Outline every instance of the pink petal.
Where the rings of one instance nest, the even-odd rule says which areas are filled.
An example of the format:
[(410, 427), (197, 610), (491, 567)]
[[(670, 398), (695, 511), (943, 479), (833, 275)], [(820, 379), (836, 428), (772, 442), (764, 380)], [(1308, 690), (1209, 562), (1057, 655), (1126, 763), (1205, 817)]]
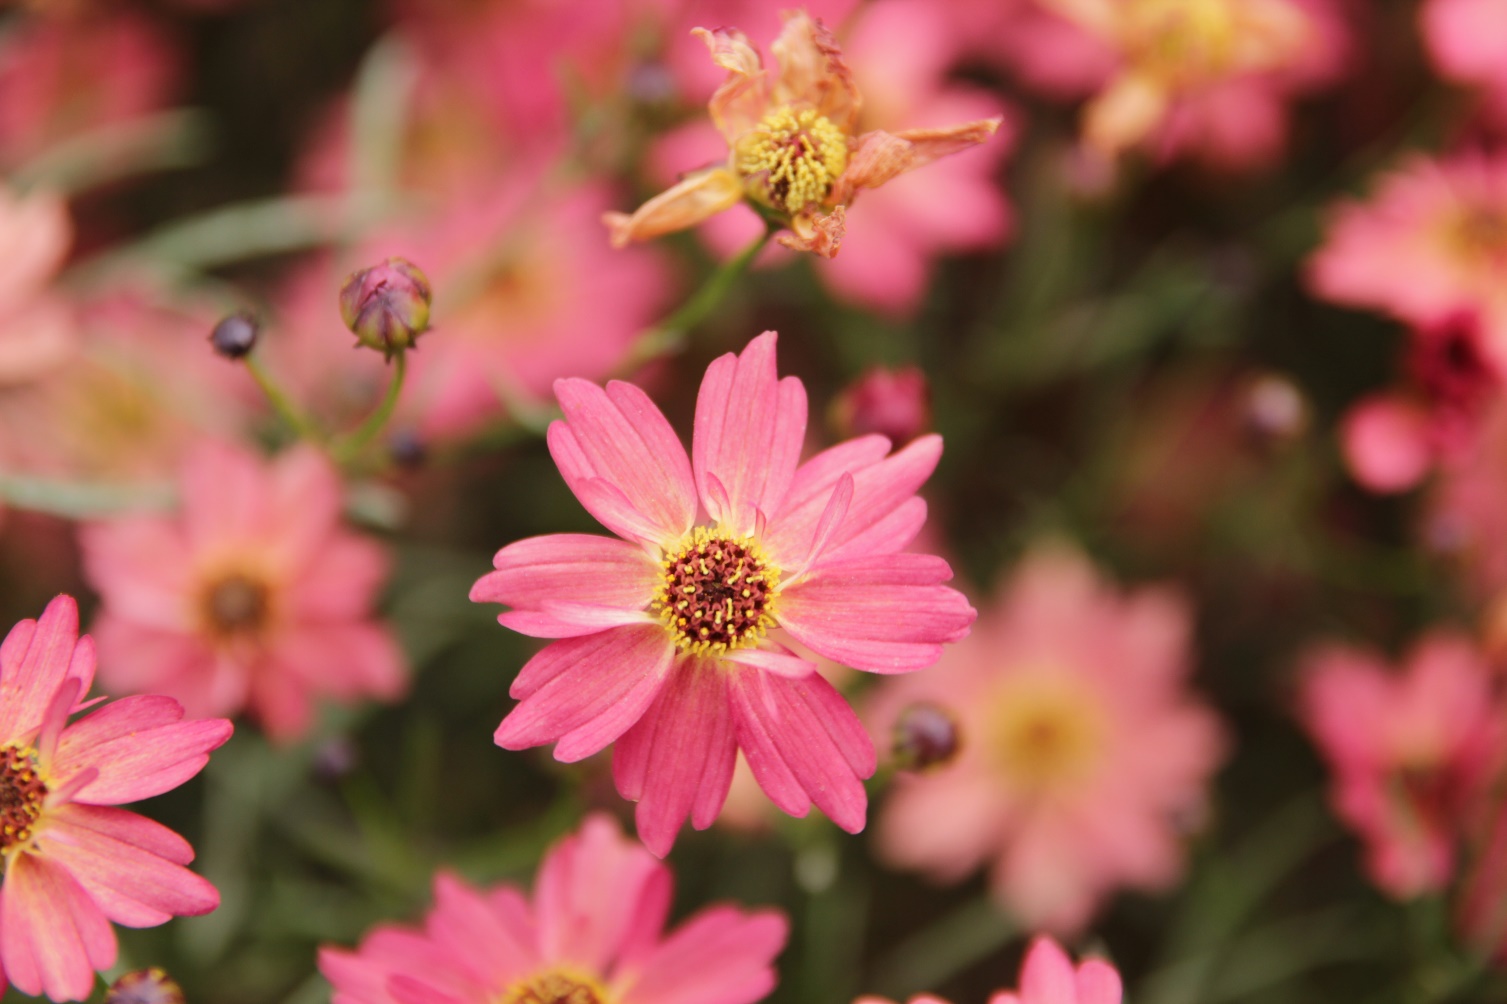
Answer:
[(159, 823), (127, 810), (111, 807), (72, 804), (55, 810), (65, 815), (70, 826), (75, 828), (86, 827), (115, 840), (135, 847), (179, 865), (186, 865), (194, 859), (192, 847), (178, 834)]
[(653, 704), (637, 724), (619, 739), (613, 754), (613, 773), (619, 791), (624, 797), (638, 802), (635, 815), (639, 837), (656, 856), (667, 855), (681, 826), (689, 815), (698, 829), (707, 828), (720, 812), (731, 783), (736, 750), (729, 694), (721, 667), (711, 660), (690, 659), (679, 663)]
[(78, 641), (78, 616), (76, 603), (71, 596), (59, 595), (50, 602), (38, 621), (23, 620), (13, 627), (0, 651), (0, 742), (15, 742), (28, 736), (41, 726), (44, 712), (66, 677), (82, 676), (83, 665), (74, 670), (75, 648)]
[(182, 722), (183, 709), (177, 701), (163, 696), (139, 696), (120, 699), (73, 723), (63, 732), (53, 769), (60, 779), (91, 766), (99, 769), (99, 777), (82, 793), (82, 800), (95, 804), (118, 804), (135, 801), (171, 790), (198, 773), (207, 762), (209, 752), (223, 744), (233, 732), (231, 722), (221, 719)]
[(620, 540), (589, 535), (560, 534), (523, 539), (498, 551), (494, 559), (495, 571), (479, 579), (470, 592), (472, 602), (495, 602), (526, 610), (538, 610), (547, 599), (644, 611), (664, 575), (660, 565), (642, 547)]
[(638, 977), (625, 988), (621, 1004), (751, 1004), (767, 995), (776, 983), (773, 961), (785, 945), (789, 928), (783, 916), (771, 910), (748, 913), (728, 905), (705, 909), (671, 934), (655, 951), (642, 961)]
[(1032, 1004), (1077, 1004), (1076, 978), (1071, 961), (1061, 947), (1049, 937), (1038, 937), (1032, 944), (1024, 961), (1021, 974), (1021, 997)]
[(728, 653), (725, 658), (729, 661), (792, 678), (802, 678), (818, 670), (817, 665), (782, 648), (747, 648)]
[(735, 711), (738, 741), (760, 786), (784, 812), (802, 817), (813, 802), (845, 831), (857, 832), (863, 828), (867, 801), (861, 779), (872, 775), (876, 763), (873, 747), (856, 715), (834, 688), (818, 674), (795, 680), (741, 667), (730, 679)]
[(481, 986), (501, 987), (520, 979), (541, 963), (535, 945), (518, 938), (516, 929), (502, 921), (486, 896), (451, 874), (441, 871), (434, 879), (434, 907), (426, 918), (425, 931), (434, 944), (444, 945), (463, 977)]
[[(693, 456), (696, 484), (701, 487), (701, 498), (712, 518), (736, 534), (745, 535), (753, 531), (756, 511), (772, 512), (781, 503), (792, 481), (804, 439), (807, 405), (805, 391), (798, 378), (777, 379), (775, 354), (776, 334), (768, 331), (752, 341), (740, 356), (724, 355), (709, 365), (698, 395), (693, 436)], [(709, 476), (715, 476), (726, 489), (728, 509), (714, 503), (705, 487)]]
[(301, 619), (314, 621), (358, 620), (369, 616), (391, 563), (387, 552), (378, 542), (340, 531), (321, 535), (313, 560), (308, 561), (287, 586), (286, 603), (289, 609), (297, 610)]
[(379, 622), (347, 621), (307, 622), (288, 626), (279, 636), (268, 655), (268, 662), (257, 671), (262, 680), (270, 676), (293, 677), (301, 690), (348, 699), (371, 695), (392, 701), (402, 695), (408, 687), (407, 661), (391, 631)]
[(1429, 416), (1420, 406), (1390, 395), (1375, 395), (1364, 400), (1347, 413), (1342, 423), (1341, 436), (1346, 461), (1354, 477), (1364, 486), (1379, 493), (1393, 493), (1407, 490), (1419, 482), (1435, 460)]
[(93, 989), (95, 972), (115, 964), (116, 944), (114, 933), (102, 911), (62, 865), (35, 854), (21, 853), (8, 863), (0, 905), (0, 960), (12, 985), (33, 997), (44, 993), (54, 1001), (85, 1000)]
[(1121, 1004), (1123, 993), (1121, 978), (1114, 967), (1099, 960), (1088, 960), (1081, 964), (1077, 972), (1077, 1004)]
[(858, 559), (819, 567), (780, 593), (776, 606), (777, 621), (797, 640), (817, 652), (843, 664), (875, 672), (903, 672), (931, 665), (940, 657), (942, 644), (963, 637), (977, 614), (960, 592), (938, 584), (952, 577), (946, 562), (934, 556), (902, 553)]
[(264, 538), (273, 527), (269, 525), (267, 469), (260, 457), (241, 447), (222, 442), (204, 441), (185, 460), (181, 469), (181, 508), (184, 531), (191, 551), (198, 553), (212, 552), (226, 544)]
[(576, 487), (598, 477), (622, 493), (628, 504), (654, 527), (653, 541), (674, 540), (689, 530), (696, 516), (696, 502), (689, 461), (679, 440), (660, 411), (639, 388), (615, 380), (604, 389), (585, 380), (569, 379), (556, 382), (555, 391), (566, 419), (551, 426), (549, 437), (551, 452), (568, 484), (594, 516), (598, 513)]
[(173, 860), (94, 828), (86, 815), (74, 826), (83, 806), (66, 806), (54, 812), (50, 825), (38, 837), (42, 853), (68, 870), (112, 921), (133, 927), (155, 926), (174, 916), (199, 915), (217, 908), (220, 896), (212, 885)]
[(514, 685), (514, 695), (524, 698), (493, 734), (497, 744), (509, 749), (522, 749), (557, 741), (556, 759), (571, 763), (597, 752), (615, 740), (642, 716), (663, 682), (671, 666), (675, 649), (662, 625), (655, 624), (638, 627), (617, 628), (581, 638), (562, 639), (547, 647), (525, 666)]

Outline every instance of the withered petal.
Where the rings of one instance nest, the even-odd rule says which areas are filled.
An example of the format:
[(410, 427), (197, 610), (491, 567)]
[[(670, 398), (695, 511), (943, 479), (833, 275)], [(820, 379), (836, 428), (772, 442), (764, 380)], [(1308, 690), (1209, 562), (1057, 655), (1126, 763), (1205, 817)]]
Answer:
[(706, 44), (715, 64), (728, 71), (728, 76), (714, 93), (708, 104), (709, 112), (716, 126), (730, 146), (742, 135), (757, 125), (767, 110), (768, 100), (768, 77), (759, 55), (741, 31), (727, 28), (707, 29), (697, 27), (691, 32)]
[(688, 228), (739, 203), (744, 193), (737, 177), (724, 167), (714, 167), (690, 174), (671, 188), (653, 197), (630, 215), (617, 212), (604, 213), (602, 219), (609, 229), (612, 247), (621, 248), (632, 242), (647, 240), (668, 233)]
[(785, 21), (781, 33), (771, 47), (780, 68), (773, 92), (773, 104), (778, 105), (811, 105), (845, 133), (851, 135), (855, 129), (861, 106), (861, 96), (834, 36), (822, 23), (802, 10), (785, 12)]

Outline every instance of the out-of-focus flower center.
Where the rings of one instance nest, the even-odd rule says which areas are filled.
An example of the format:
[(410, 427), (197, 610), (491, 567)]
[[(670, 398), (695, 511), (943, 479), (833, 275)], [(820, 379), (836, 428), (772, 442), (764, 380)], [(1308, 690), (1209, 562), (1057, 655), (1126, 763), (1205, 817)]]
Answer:
[(612, 999), (598, 981), (582, 973), (565, 969), (549, 969), (535, 974), (509, 987), (499, 999), (498, 1004), (611, 1004)]
[(1106, 727), (1102, 711), (1091, 693), (1067, 680), (1025, 674), (1008, 682), (996, 696), (990, 731), (997, 764), (1016, 788), (1032, 791), (1054, 788), (1079, 780), (1093, 773), (1101, 758)]
[(30, 748), (7, 746), (0, 750), (0, 852), (7, 852), (30, 841), (33, 835), (33, 826), (42, 813), (43, 805), (49, 789), (38, 772), (35, 752)]
[(1291, 60), (1306, 38), (1310, 27), (1306, 15), (1282, 0), (1129, 0), (1122, 9), (1124, 41), (1133, 63), (1161, 78), (1181, 85), (1211, 82), (1233, 73), (1276, 68)]
[(779, 571), (768, 560), (754, 538), (736, 538), (719, 530), (697, 527), (663, 560), (664, 578), (651, 607), (663, 621), (680, 649), (700, 654), (717, 653), (753, 645), (774, 622), (771, 612), (774, 590), (779, 581)]
[(1507, 210), (1496, 206), (1475, 206), (1461, 213), (1456, 223), (1454, 236), (1463, 254), (1473, 261), (1486, 261), (1493, 267), (1507, 264)]
[(222, 640), (258, 635), (266, 626), (271, 609), (271, 592), (267, 583), (261, 579), (243, 572), (234, 571), (210, 580), (203, 589), (201, 600), (203, 621), (210, 634)]
[(750, 196), (760, 203), (793, 215), (813, 204), (822, 204), (830, 194), (834, 183), (846, 168), (848, 160), (847, 137), (837, 126), (814, 109), (796, 109), (786, 106), (767, 114), (755, 128), (738, 139), (734, 149), (734, 167)]

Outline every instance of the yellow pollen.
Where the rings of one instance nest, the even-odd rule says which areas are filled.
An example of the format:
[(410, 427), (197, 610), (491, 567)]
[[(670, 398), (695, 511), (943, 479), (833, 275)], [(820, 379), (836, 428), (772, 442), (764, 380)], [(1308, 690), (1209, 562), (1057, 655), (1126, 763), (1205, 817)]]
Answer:
[(1063, 788), (1092, 775), (1101, 761), (1105, 748), (1107, 722), (1094, 694), (1070, 679), (1053, 674), (1029, 672), (1012, 676), (995, 695), (990, 732), (997, 765), (1017, 789), (1032, 792)]
[(786, 106), (767, 114), (754, 129), (739, 138), (733, 152), (733, 165), (750, 197), (767, 206), (794, 215), (812, 204), (822, 204), (830, 194), (834, 183), (848, 165), (847, 136), (827, 118), (812, 108), (796, 109)]
[(651, 605), (680, 649), (695, 654), (720, 654), (755, 644), (774, 623), (772, 608), (780, 572), (767, 558), (755, 538), (737, 538), (719, 529), (697, 527), (668, 552), (662, 563), (665, 575)]
[(35, 751), (28, 747), (7, 746), (0, 750), (0, 853), (7, 853), (30, 842), (34, 835), (34, 825), (41, 815), (49, 789), (39, 774)]
[(565, 968), (555, 968), (538, 972), (510, 986), (498, 1000), (498, 1004), (612, 1004), (612, 999), (597, 980), (583, 973)]

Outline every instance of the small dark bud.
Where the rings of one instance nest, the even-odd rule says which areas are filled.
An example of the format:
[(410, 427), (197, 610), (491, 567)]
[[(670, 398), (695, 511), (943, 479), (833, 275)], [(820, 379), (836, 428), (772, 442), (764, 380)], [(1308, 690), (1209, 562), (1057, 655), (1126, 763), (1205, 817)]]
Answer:
[(106, 993), (105, 1004), (184, 1004), (185, 998), (179, 985), (161, 968), (153, 967), (124, 974), (112, 983)]
[(312, 771), (315, 779), (325, 784), (335, 784), (342, 780), (355, 770), (361, 760), (358, 748), (348, 737), (338, 736), (326, 741), (316, 749), (312, 763)]
[(238, 311), (227, 316), (217, 323), (209, 336), (209, 340), (215, 352), (227, 359), (239, 359), (247, 355), (254, 347), (258, 338), (260, 327), (256, 317), (248, 311)]
[(914, 365), (892, 369), (876, 366), (867, 370), (835, 399), (830, 416), (840, 435), (845, 438), (877, 433), (890, 439), (898, 448), (929, 429), (931, 424), (930, 388), (923, 372)]
[(941, 706), (927, 702), (917, 702), (903, 709), (893, 728), (892, 737), (892, 758), (897, 769), (919, 771), (943, 766), (953, 759), (959, 748), (959, 730), (953, 715)]
[(423, 467), (428, 458), (428, 450), (424, 439), (414, 430), (398, 430), (391, 435), (388, 441), (389, 454), (393, 463), (402, 469), (415, 470)]
[(406, 259), (393, 257), (378, 265), (352, 273), (344, 282), (339, 299), (342, 319), (361, 344), (382, 351), (387, 358), (413, 347), (419, 337), (428, 329), (432, 296), (430, 284), (422, 271)]

